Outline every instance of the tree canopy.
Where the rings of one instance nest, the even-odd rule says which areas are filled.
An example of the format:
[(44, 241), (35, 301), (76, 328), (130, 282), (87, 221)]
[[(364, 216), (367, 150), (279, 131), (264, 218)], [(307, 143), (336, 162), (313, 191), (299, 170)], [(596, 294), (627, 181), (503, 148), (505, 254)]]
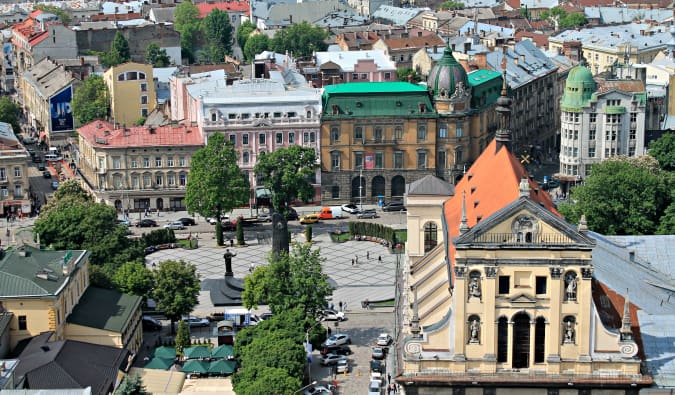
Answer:
[(165, 311), (165, 315), (171, 319), (172, 323), (181, 318), (181, 316), (188, 315), (198, 303), (198, 297), (200, 289), (200, 283), (197, 272), (196, 265), (184, 262), (186, 261), (167, 260), (159, 263), (158, 267), (154, 275), (154, 288), (152, 293), (153, 297), (157, 302), (158, 309)]
[(575, 203), (561, 205), (560, 210), (569, 222), (577, 223), (582, 214), (586, 216), (588, 225), (591, 230), (608, 235), (647, 235), (655, 233), (663, 216), (673, 199), (674, 177), (660, 169), (656, 160), (649, 156), (633, 158), (620, 157), (608, 159), (593, 166), (591, 173), (583, 184), (572, 189), (572, 198)]
[(121, 32), (117, 31), (112, 42), (110, 51), (104, 55), (101, 61), (106, 66), (115, 66), (120, 64), (131, 60), (130, 51), (128, 42)]
[(324, 51), (327, 47), (325, 41), (329, 33), (325, 30), (317, 26), (313, 26), (307, 22), (293, 24), (286, 28), (278, 30), (271, 41), (270, 50), (280, 53), (284, 53), (287, 51), (292, 54), (295, 58), (311, 56), (315, 51)]
[(408, 82), (410, 77), (411, 82), (415, 83), (421, 81), (421, 78), (419, 74), (414, 70), (410, 68), (401, 68), (397, 69), (397, 77), (399, 81), (400, 81)]
[(80, 123), (85, 124), (98, 119), (105, 119), (108, 115), (110, 106), (109, 102), (109, 91), (102, 77), (98, 75), (92, 75), (86, 79), (75, 91), (71, 102), (73, 114)]
[(180, 35), (182, 57), (192, 60), (194, 56), (193, 49), (201, 29), (201, 21), (199, 20), (200, 12), (198, 8), (190, 1), (182, 1), (176, 8), (174, 12), (174, 29), (181, 34)]
[(18, 105), (13, 102), (8, 96), (0, 97), (0, 121), (8, 123), (12, 125), (13, 130), (15, 134), (21, 133), (21, 129), (19, 121), (19, 113), (20, 109)]
[(232, 27), (229, 20), (229, 14), (216, 8), (207, 15), (203, 23), (205, 37), (207, 41), (209, 50), (209, 54), (212, 62), (217, 63), (223, 62), (225, 55), (231, 54), (232, 50), (233, 36)]
[(125, 263), (118, 268), (113, 278), (113, 282), (116, 288), (122, 292), (145, 297), (144, 299), (148, 297), (154, 281), (152, 272), (142, 263), (133, 261)]
[(555, 6), (550, 10), (545, 10), (540, 14), (540, 18), (544, 20), (548, 20), (557, 21), (559, 28), (568, 28), (585, 25), (587, 21), (585, 17), (582, 13), (574, 13), (568, 14), (565, 10), (560, 7)]
[(151, 395), (151, 393), (147, 391), (144, 385), (140, 376), (136, 374), (127, 374), (124, 378), (116, 390), (114, 394), (117, 395)]
[(161, 49), (158, 44), (154, 43), (150, 43), (146, 50), (146, 62), (153, 65), (153, 67), (166, 67), (171, 64), (171, 60), (168, 55), (165, 49)]
[(59, 19), (64, 25), (69, 25), (72, 19), (69, 13), (57, 6), (49, 4), (37, 4), (32, 8), (35, 10), (39, 10), (56, 15)]
[(656, 159), (663, 170), (671, 172), (675, 170), (675, 133), (667, 133), (649, 144), (649, 154)]
[(260, 53), (269, 49), (270, 41), (266, 35), (262, 34), (257, 34), (247, 38), (244, 48), (242, 48), (245, 59), (250, 62), (256, 57), (254, 56)]
[(239, 27), (237, 31), (236, 36), (237, 42), (242, 50), (244, 49), (246, 42), (250, 35), (256, 28), (256, 27), (251, 21), (247, 20), (242, 22)]
[(439, 8), (442, 10), (447, 10), (464, 9), (465, 7), (464, 3), (460, 2), (452, 1), (446, 1), (441, 4)]
[(276, 212), (284, 212), (290, 203), (298, 198), (307, 203), (314, 195), (314, 189), (311, 181), (315, 175), (315, 171), (318, 165), (315, 150), (310, 147), (303, 147), (294, 145), (286, 148), (280, 148), (272, 152), (259, 156), (254, 170), (256, 175), (262, 180), (263, 185), (272, 192), (272, 204)]

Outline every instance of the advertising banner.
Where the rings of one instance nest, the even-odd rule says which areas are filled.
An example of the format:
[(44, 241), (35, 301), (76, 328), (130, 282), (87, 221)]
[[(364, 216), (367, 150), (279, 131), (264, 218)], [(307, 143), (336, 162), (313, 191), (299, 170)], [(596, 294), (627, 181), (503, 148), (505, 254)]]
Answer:
[(365, 160), (365, 164), (364, 168), (367, 169), (374, 169), (374, 154), (372, 153), (366, 153), (364, 154)]
[(51, 131), (54, 132), (71, 131), (74, 127), (73, 116), (71, 107), (72, 93), (72, 84), (50, 98), (51, 126)]

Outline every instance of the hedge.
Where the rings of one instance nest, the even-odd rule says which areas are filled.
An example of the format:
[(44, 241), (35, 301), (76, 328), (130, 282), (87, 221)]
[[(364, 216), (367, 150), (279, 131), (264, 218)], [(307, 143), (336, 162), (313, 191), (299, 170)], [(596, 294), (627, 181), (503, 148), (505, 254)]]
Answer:
[(388, 226), (376, 223), (368, 222), (349, 222), (349, 231), (352, 236), (358, 235), (375, 237), (386, 240), (390, 243), (391, 246), (395, 246), (397, 242), (396, 239), (395, 230)]

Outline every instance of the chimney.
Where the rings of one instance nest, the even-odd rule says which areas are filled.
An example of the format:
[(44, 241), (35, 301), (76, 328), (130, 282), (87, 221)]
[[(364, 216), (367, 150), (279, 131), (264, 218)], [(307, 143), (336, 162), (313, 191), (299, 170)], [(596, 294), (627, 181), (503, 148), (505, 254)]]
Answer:
[(525, 63), (525, 55), (520, 55), (520, 61), (524, 63)]

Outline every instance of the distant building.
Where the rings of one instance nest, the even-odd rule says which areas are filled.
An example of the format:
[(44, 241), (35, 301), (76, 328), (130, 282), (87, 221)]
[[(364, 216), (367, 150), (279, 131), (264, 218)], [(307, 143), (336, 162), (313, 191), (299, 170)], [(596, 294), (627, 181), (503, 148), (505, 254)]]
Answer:
[(6, 217), (13, 216), (25, 216), (30, 215), (32, 208), (33, 202), (30, 195), (31, 188), (29, 183), (28, 164), (29, 155), (25, 148), (18, 140), (10, 124), (4, 122), (0, 122), (0, 194), (1, 214)]
[(104, 74), (104, 80), (109, 90), (111, 102), (111, 112), (113, 120), (116, 124), (130, 126), (135, 125), (138, 120), (142, 118), (147, 118), (150, 113), (157, 108), (157, 99), (153, 77), (153, 70), (152, 65), (132, 62), (128, 62), (109, 68)]
[(118, 126), (106, 121), (94, 121), (78, 128), (79, 146), (78, 168), (83, 178), (98, 201), (102, 201), (120, 210), (141, 212), (147, 209), (160, 210), (185, 210), (184, 199), (191, 159), (194, 152), (203, 146), (203, 140), (197, 127), (185, 126), (138, 127)]
[(397, 80), (397, 70), (394, 62), (389, 59), (382, 50), (373, 50), (369, 51), (316, 52), (313, 56), (313, 62), (302, 64), (300, 71), (313, 86), (318, 88), (329, 85), (346, 82), (380, 82)]
[(413, 36), (407, 36), (399, 38), (382, 38), (371, 46), (375, 50), (383, 50), (390, 59), (395, 62), (397, 68), (412, 68), (412, 61), (413, 57), (417, 51), (423, 48), (431, 48), (435, 46), (444, 46), (445, 42), (437, 34), (427, 35), (421, 31), (417, 31)]

